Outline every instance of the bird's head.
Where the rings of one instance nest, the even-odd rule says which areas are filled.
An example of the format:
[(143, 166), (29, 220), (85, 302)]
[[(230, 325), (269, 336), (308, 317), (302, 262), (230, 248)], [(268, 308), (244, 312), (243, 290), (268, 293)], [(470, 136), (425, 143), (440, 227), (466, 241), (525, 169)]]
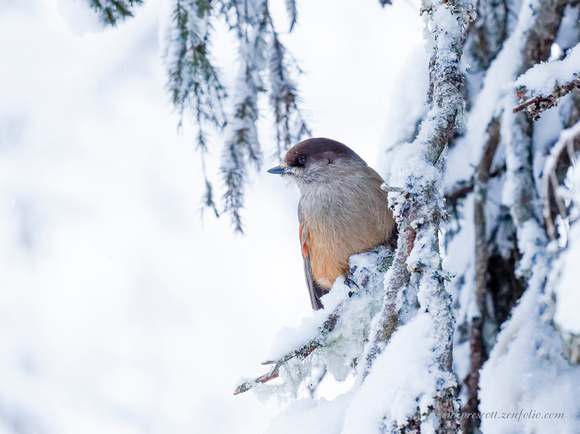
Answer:
[(303, 141), (289, 149), (281, 164), (268, 170), (269, 173), (287, 176), (295, 181), (301, 187), (315, 183), (326, 183), (338, 181), (366, 164), (354, 151), (345, 145), (334, 140), (323, 138), (311, 138)]

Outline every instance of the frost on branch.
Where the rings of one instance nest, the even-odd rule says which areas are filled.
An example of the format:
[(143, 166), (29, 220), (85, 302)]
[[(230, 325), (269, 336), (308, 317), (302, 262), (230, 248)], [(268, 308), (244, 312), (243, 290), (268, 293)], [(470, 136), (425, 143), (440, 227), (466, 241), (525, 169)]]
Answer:
[[(312, 380), (311, 368), (313, 364), (320, 365), (338, 381), (344, 381), (353, 371), (360, 358), (364, 343), (368, 340), (370, 322), (380, 308), (384, 294), (383, 285), (383, 278), (393, 259), (393, 252), (386, 247), (382, 246), (373, 251), (352, 256), (349, 261), (350, 269), (346, 280), (340, 279), (336, 281), (330, 293), (322, 298), (324, 308), (315, 312), (314, 318), (305, 318), (297, 329), (282, 329), (273, 343), (265, 365), (273, 365), (268, 374), (256, 379), (246, 379), (236, 388), (236, 393), (241, 393), (253, 388), (260, 396), (275, 396), (279, 399), (295, 398), (306, 392)], [(268, 382), (279, 376), (281, 378), (270, 384)]]
[[(186, 116), (191, 118), (198, 128), (197, 147), (201, 155), (204, 170), (209, 141), (207, 127), (217, 130), (224, 139), (220, 170), (224, 186), (223, 209), (231, 218), (235, 230), (242, 232), (241, 210), (244, 204), (244, 193), (249, 167), (257, 168), (261, 166), (263, 154), (258, 136), (259, 102), (262, 94), (268, 95), (274, 117), (278, 140), (277, 153), (281, 153), (304, 136), (310, 133), (300, 111), (296, 81), (299, 70), (282, 43), (268, 9), (268, 0), (233, 1), (187, 0), (168, 0), (169, 16), (165, 25), (165, 58), (168, 74), (168, 87), (174, 104), (182, 119)], [(218, 22), (223, 19), (227, 24), (228, 30), (235, 35), (238, 46), (238, 71), (233, 84), (227, 93), (223, 78), (212, 57), (211, 45)], [(210, 207), (218, 214), (218, 207), (214, 201), (212, 185), (204, 172), (207, 187), (203, 205)], [(295, 7), (289, 0), (288, 7), (291, 20), (296, 20)]]

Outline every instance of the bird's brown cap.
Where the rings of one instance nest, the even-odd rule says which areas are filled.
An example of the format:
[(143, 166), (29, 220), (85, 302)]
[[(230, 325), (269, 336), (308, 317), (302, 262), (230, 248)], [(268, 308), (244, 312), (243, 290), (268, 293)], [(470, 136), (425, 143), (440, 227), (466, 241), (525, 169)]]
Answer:
[(320, 160), (324, 159), (331, 163), (338, 158), (345, 157), (363, 162), (362, 158), (351, 149), (345, 145), (337, 141), (325, 138), (312, 138), (301, 142), (289, 149), (284, 159), (285, 166), (303, 166), (309, 158)]

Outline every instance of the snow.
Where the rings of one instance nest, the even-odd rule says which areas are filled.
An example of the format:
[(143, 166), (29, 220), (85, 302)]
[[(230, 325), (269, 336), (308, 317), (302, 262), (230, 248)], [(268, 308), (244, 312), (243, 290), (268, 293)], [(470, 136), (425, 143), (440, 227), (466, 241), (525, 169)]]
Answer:
[[(455, 379), (452, 374), (442, 372), (438, 375), (424, 367), (434, 365), (435, 354), (431, 349), (436, 346), (436, 339), (431, 331), (434, 325), (431, 316), (427, 314), (417, 315), (410, 323), (396, 331), (385, 350), (376, 360), (372, 370), (362, 386), (354, 388), (330, 401), (323, 398), (296, 400), (283, 412), (272, 421), (267, 433), (283, 434), (300, 432), (332, 434), (365, 433), (379, 433), (385, 416), (390, 420), (402, 425), (410, 414), (414, 414), (417, 407), (425, 414), (433, 403), (432, 399), (436, 392), (454, 384)], [(426, 433), (431, 420), (427, 419), (422, 426)]]
[[(564, 331), (568, 333), (580, 334), (580, 321), (578, 313), (580, 310), (580, 294), (578, 290), (578, 283), (580, 280), (580, 270), (576, 265), (580, 256), (580, 227), (574, 225), (570, 232), (569, 250), (563, 255), (562, 262), (562, 274), (555, 289), (556, 301), (556, 309), (554, 317), (556, 324)], [(578, 186), (579, 177), (577, 176), (575, 182)]]
[[(528, 286), (519, 303), (512, 311), (512, 317), (504, 324), (488, 359), (481, 370), (480, 389), (480, 411), (484, 413), (498, 412), (499, 417), (482, 419), (482, 432), (496, 432), (505, 433), (517, 431), (532, 432), (551, 432), (555, 429), (559, 432), (572, 433), (578, 425), (577, 403), (580, 397), (577, 385), (580, 380), (580, 368), (570, 365), (563, 355), (563, 345), (561, 337), (550, 322), (549, 298), (544, 292), (545, 281), (550, 271), (552, 257), (547, 248), (546, 234), (533, 217), (521, 222), (517, 229), (518, 249), (522, 254), (517, 270), (518, 275), (527, 279)], [(563, 419), (545, 418), (505, 418), (500, 416), (509, 413), (520, 413), (533, 411), (543, 415), (560, 412), (565, 414)]]
[(578, 318), (578, 312), (580, 308), (580, 295), (577, 290), (577, 282), (579, 281), (580, 275), (578, 268), (574, 266), (577, 262), (576, 258), (580, 258), (580, 229), (573, 227), (570, 233), (570, 244), (569, 251), (566, 253), (564, 261), (564, 271), (556, 291), (557, 302), (556, 306), (555, 319), (556, 323), (565, 331), (571, 333), (580, 334), (580, 322)]
[(558, 139), (561, 131), (564, 127), (562, 117), (557, 110), (549, 110), (542, 114), (542, 117), (535, 122), (534, 134), (532, 142), (534, 151), (533, 172), (537, 187), (538, 193), (543, 196), (540, 186), (544, 184), (544, 169), (546, 166), (546, 160)]
[[(580, 370), (576, 367), (570, 366), (562, 356), (562, 342), (556, 332), (542, 317), (545, 301), (537, 287), (531, 286), (523, 295), (511, 318), (498, 336), (498, 340), (481, 372), (480, 389), (480, 410), (485, 413), (497, 412), (498, 417), (482, 419), (482, 432), (504, 433), (519, 432), (550, 432), (575, 433), (579, 423), (577, 405), (579, 398), (578, 384), (580, 380)], [(564, 418), (510, 418), (507, 414), (533, 411), (543, 415), (550, 413), (564, 413)]]
[[(328, 307), (315, 312), (313, 317), (303, 318), (298, 327), (285, 327), (278, 331), (267, 357), (267, 360), (278, 360), (288, 353), (306, 344), (311, 341), (313, 337), (317, 336), (319, 331), (322, 327), (329, 314), (333, 311), (335, 306), (332, 306), (332, 308)], [(349, 289), (341, 282), (333, 286), (333, 296), (340, 292), (344, 297), (344, 292)], [(328, 304), (327, 296), (323, 297)]]
[[(436, 338), (432, 331), (434, 327), (432, 316), (426, 314), (420, 314), (394, 334), (382, 354), (378, 356), (369, 375), (356, 393), (346, 413), (343, 434), (380, 433), (384, 416), (394, 426), (386, 426), (389, 431), (405, 423), (409, 415), (413, 415), (418, 408), (421, 413), (426, 413), (433, 400), (436, 392), (454, 384), (455, 380), (452, 374), (442, 372), (438, 374), (425, 368), (434, 364), (434, 354), (432, 350), (436, 345)], [(447, 382), (438, 382), (438, 378), (447, 378)]]
[(580, 37), (579, 33), (580, 27), (580, 9), (571, 5), (567, 5), (564, 14), (555, 43), (562, 50), (566, 50), (576, 45), (579, 41)]
[(520, 77), (515, 81), (515, 86), (524, 86), (529, 92), (529, 96), (533, 97), (537, 95), (542, 95), (546, 96), (554, 91), (555, 86), (569, 83), (579, 78), (580, 70), (580, 45), (576, 45), (567, 52), (565, 59), (558, 61), (546, 62), (536, 65)]
[(403, 71), (396, 81), (402, 84), (395, 88), (391, 97), (392, 105), (386, 116), (386, 123), (382, 140), (383, 153), (379, 156), (379, 164), (377, 168), (389, 185), (398, 187), (391, 178), (390, 173), (400, 165), (400, 161), (395, 161), (393, 157), (400, 146), (412, 140), (420, 121), (429, 108), (425, 101), (428, 87), (428, 78), (427, 69), (428, 59), (424, 47), (415, 49), (411, 57), (403, 67)]
[(298, 433), (319, 434), (337, 434), (342, 432), (342, 425), (344, 421), (345, 411), (352, 399), (352, 394), (346, 393), (330, 401), (323, 398), (316, 400), (305, 399), (296, 401), (284, 411), (271, 421), (265, 434), (294, 434)]

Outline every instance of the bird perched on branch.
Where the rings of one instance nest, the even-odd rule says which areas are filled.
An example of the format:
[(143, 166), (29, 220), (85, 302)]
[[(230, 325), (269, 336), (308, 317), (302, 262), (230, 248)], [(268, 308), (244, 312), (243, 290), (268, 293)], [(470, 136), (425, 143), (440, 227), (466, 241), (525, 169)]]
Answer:
[(300, 225), (299, 234), (307, 283), (313, 310), (323, 308), (320, 298), (329, 291), (338, 276), (345, 275), (349, 268), (349, 257), (354, 254), (367, 251), (377, 246), (388, 242), (395, 229), (395, 223), (391, 211), (388, 207), (387, 192), (380, 188), (384, 182), (380, 175), (365, 163), (363, 159), (347, 146), (334, 140), (323, 138), (313, 138), (301, 142), (289, 149), (281, 164), (267, 171), (271, 173), (289, 177), (296, 183), (300, 190), (301, 195), (298, 207), (298, 213)]

